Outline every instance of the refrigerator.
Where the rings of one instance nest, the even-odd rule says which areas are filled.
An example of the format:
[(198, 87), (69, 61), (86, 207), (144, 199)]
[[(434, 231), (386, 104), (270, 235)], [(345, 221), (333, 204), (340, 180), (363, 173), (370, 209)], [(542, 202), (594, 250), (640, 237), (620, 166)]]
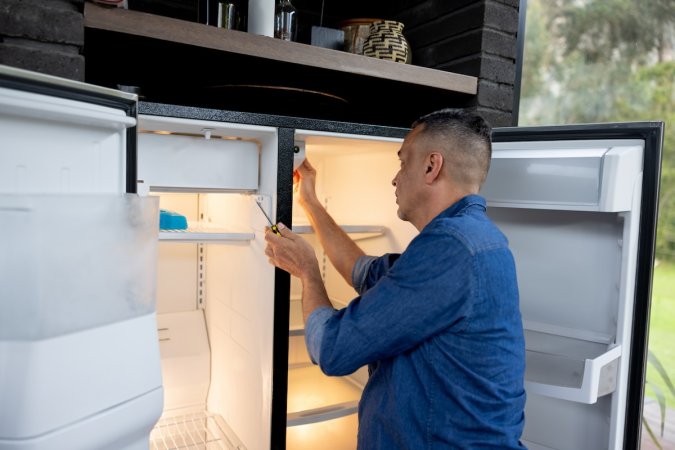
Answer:
[[(136, 240), (123, 233), (119, 242), (131, 247), (130, 255), (102, 248), (98, 259), (125, 258), (101, 269), (117, 286), (118, 266), (124, 266), (134, 288), (142, 287), (145, 307), (137, 315), (147, 320), (145, 341), (111, 328), (110, 347), (132, 359), (109, 364), (102, 349), (100, 358), (79, 361), (96, 374), (121, 366), (127, 371), (107, 383), (123, 385), (118, 378), (151, 376), (154, 381), (136, 390), (136, 399), (156, 390), (162, 398), (146, 416), (142, 448), (355, 449), (358, 401), (368, 375), (364, 367), (346, 377), (326, 377), (311, 363), (305, 351), (299, 282), (269, 264), (264, 254), (266, 217), (284, 222), (314, 245), (331, 302), (339, 309), (357, 296), (328, 261), (293, 193), (292, 170), (306, 157), (318, 170), (317, 191), (326, 209), (368, 255), (403, 251), (417, 232), (411, 225), (398, 219), (391, 181), (398, 169), (397, 153), (407, 129), (161, 104), (129, 98), (128, 127), (116, 137), (127, 145), (112, 162), (95, 157), (83, 177), (102, 181), (101, 166), (114, 172), (113, 194), (139, 202), (131, 214), (144, 230)], [(494, 129), (491, 171), (481, 193), (488, 201), (488, 214), (508, 237), (516, 263), (527, 347), (525, 444), (532, 449), (627, 449), (639, 446), (663, 124), (657, 122)], [(84, 195), (91, 202), (67, 213), (83, 228), (73, 236), (75, 243), (99, 222), (88, 224), (97, 196), (83, 188), (64, 193), (36, 178), (22, 188), (0, 181), (2, 225), (11, 224), (3, 238), (13, 255), (2, 260), (2, 309), (13, 310), (14, 299), (33, 298), (3, 268), (26, 274), (39, 260), (25, 258), (21, 251), (28, 242), (55, 251), (56, 257), (39, 262), (44, 272), (71, 259), (73, 242), (41, 239), (42, 226), (27, 228), (8, 219), (17, 208), (14, 203), (51, 195), (58, 206)], [(25, 336), (22, 326), (0, 336), (0, 399), (11, 398), (28, 430), (45, 403), (57, 411), (68, 399), (45, 386), (34, 404), (15, 393), (31, 391), (38, 375), (48, 380), (53, 368), (23, 365), (23, 372), (6, 369), (30, 346), (40, 346), (54, 338), (39, 332)], [(2, 166), (15, 178), (29, 166), (21, 155), (27, 154), (56, 173), (98, 149), (90, 138), (83, 139), (81, 151), (74, 155), (59, 147), (61, 140), (40, 131), (45, 118), (3, 109), (2, 121), (17, 119), (30, 134), (13, 125), (4, 128), (15, 146), (1, 145)], [(82, 306), (65, 295), (45, 313), (50, 291), (35, 293), (35, 308), (24, 313), (23, 320), (60, 314), (78, 316)], [(15, 448), (54, 428), (22, 434), (0, 427), (0, 448)], [(186, 217), (187, 229), (159, 229), (159, 209)], [(17, 73), (2, 69), (2, 95), (25, 91), (30, 79), (16, 86)], [(94, 277), (91, 311), (111, 318), (95, 287), (110, 288)], [(103, 348), (103, 343), (67, 329), (64, 335)], [(110, 228), (119, 228), (117, 209), (103, 212)], [(136, 292), (130, 288), (115, 294), (118, 302), (127, 305)], [(82, 265), (75, 262), (71, 278), (81, 278)], [(119, 347), (119, 338), (132, 341), (132, 348)], [(85, 448), (123, 448), (105, 443)], [(0, 424), (11, 415), (2, 408)], [(117, 321), (127, 324), (135, 320), (125, 316)], [(89, 123), (79, 127), (86, 136)]]

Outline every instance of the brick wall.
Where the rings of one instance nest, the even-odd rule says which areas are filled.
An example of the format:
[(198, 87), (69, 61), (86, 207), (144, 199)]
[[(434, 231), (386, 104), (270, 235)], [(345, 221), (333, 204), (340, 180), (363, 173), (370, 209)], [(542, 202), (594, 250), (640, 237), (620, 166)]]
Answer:
[(494, 126), (508, 126), (512, 124), (514, 98), (519, 0), (429, 0), (425, 1), (409, 0), (395, 17), (405, 24), (404, 33), (413, 48), (413, 64), (478, 77), (478, 94), (470, 106), (477, 110)]
[(0, 0), (0, 64), (12, 66), (81, 81), (84, 81), (84, 58), (82, 54), (84, 42), (83, 8), (84, 0)]

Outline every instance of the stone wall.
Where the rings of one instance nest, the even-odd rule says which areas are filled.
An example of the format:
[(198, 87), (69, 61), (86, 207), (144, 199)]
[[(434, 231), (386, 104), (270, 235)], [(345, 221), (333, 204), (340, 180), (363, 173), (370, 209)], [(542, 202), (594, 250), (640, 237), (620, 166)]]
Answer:
[(83, 8), (84, 0), (0, 0), (0, 64), (16, 67), (84, 82), (84, 59), (82, 52), (84, 41)]
[(457, 0), (453, 1), (441, 0), (409, 0), (395, 17), (406, 25), (404, 32), (413, 49), (413, 64), (478, 77), (478, 94), (472, 105), (494, 126), (508, 126), (512, 124), (514, 99), (519, 4), (519, 0)]

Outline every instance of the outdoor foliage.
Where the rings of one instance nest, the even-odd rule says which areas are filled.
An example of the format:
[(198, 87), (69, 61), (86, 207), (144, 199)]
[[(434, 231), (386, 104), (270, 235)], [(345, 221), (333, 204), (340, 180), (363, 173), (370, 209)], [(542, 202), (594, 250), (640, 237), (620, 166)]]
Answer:
[(675, 40), (675, 10), (671, 0), (589, 0), (581, 1), (559, 0), (528, 0), (527, 27), (519, 118), (521, 125), (589, 123), (625, 121), (662, 121), (666, 124), (663, 154), (659, 218), (657, 236), (657, 258), (675, 262), (675, 107), (675, 61), (673, 53)]

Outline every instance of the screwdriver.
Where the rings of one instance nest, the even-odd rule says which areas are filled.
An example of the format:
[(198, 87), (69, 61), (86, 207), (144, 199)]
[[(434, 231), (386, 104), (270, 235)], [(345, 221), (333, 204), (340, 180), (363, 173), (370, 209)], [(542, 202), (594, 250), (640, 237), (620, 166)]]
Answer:
[(276, 235), (281, 236), (281, 234), (276, 224), (274, 224), (266, 213), (261, 204), (256, 200), (255, 202), (267, 220), (270, 225), (270, 228)]

